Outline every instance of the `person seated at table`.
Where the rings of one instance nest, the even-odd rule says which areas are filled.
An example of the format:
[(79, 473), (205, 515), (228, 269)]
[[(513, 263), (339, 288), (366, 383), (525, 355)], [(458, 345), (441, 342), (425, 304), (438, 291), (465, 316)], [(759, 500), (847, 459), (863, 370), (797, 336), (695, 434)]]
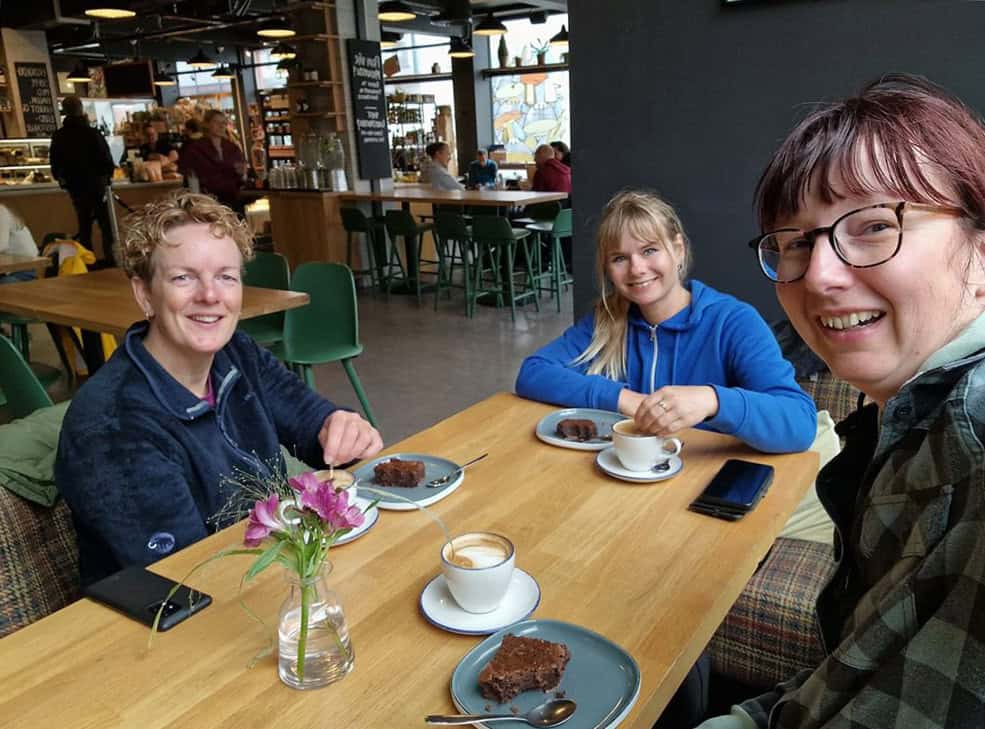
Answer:
[(550, 146), (555, 150), (555, 158), (559, 160), (561, 163), (570, 168), (571, 166), (571, 155), (569, 146), (563, 141), (558, 140), (550, 142)]
[(138, 154), (143, 161), (159, 161), (165, 166), (175, 163), (178, 159), (178, 151), (168, 142), (161, 138), (155, 126), (151, 123), (146, 123), (143, 128), (144, 142), (140, 147)]
[(464, 190), (465, 186), (454, 177), (447, 169), (451, 156), (450, 146), (445, 142), (433, 142), (426, 147), (426, 153), (430, 160), (429, 169), (429, 177), (432, 190)]
[(240, 473), (266, 478), (285, 469), (280, 444), (314, 468), (374, 455), (382, 446), (379, 433), (356, 413), (341, 409), (311, 390), (267, 351), (236, 330), (243, 297), (242, 268), (252, 254), (252, 236), (245, 222), (209, 196), (179, 191), (145, 206), (129, 218), (122, 261), (136, 300), (146, 320), (133, 325), (112, 357), (79, 391), (68, 410), (61, 433), (55, 467), (56, 483), (72, 512), (78, 534), (83, 585), (130, 565), (145, 565), (206, 536), (219, 526), (210, 520), (234, 494), (222, 479)]
[[(31, 231), (21, 219), (5, 205), (0, 204), (0, 254), (7, 254), (25, 256), (38, 256), (39, 252)], [(0, 274), (0, 284), (35, 279), (35, 271), (22, 271), (8, 274)]]
[(814, 110), (783, 141), (760, 179), (756, 199), (763, 234), (756, 242), (761, 266), (795, 329), (836, 375), (862, 390), (872, 400), (843, 423), (846, 446), (818, 475), (816, 491), (835, 523), (837, 568), (817, 599), (817, 617), (827, 655), (816, 669), (803, 671), (771, 692), (701, 725), (706, 729), (862, 726), (873, 729), (982, 726), (985, 708), (981, 594), (985, 594), (985, 191), (985, 128), (980, 118), (949, 93), (923, 78), (894, 74), (870, 84), (858, 96)]
[(488, 158), (485, 149), (478, 149), (476, 152), (476, 159), (470, 163), (468, 170), (468, 180), (469, 186), (476, 188), (483, 186), (494, 186), (496, 182), (498, 171), (498, 167), (495, 161)]
[(731, 435), (764, 452), (794, 452), (809, 448), (816, 433), (816, 407), (796, 383), (792, 366), (782, 356), (769, 327), (753, 307), (687, 276), (692, 260), (691, 247), (678, 216), (671, 206), (651, 192), (631, 190), (618, 193), (605, 207), (597, 234), (596, 268), (601, 296), (594, 309), (558, 338), (525, 359), (516, 379), (517, 395), (562, 406), (594, 408), (619, 412), (633, 419), (642, 431), (665, 436), (695, 426)]
[(555, 157), (555, 150), (550, 144), (544, 144), (537, 147), (534, 157), (536, 169), (531, 184), (532, 191), (551, 192), (571, 192), (571, 169)]

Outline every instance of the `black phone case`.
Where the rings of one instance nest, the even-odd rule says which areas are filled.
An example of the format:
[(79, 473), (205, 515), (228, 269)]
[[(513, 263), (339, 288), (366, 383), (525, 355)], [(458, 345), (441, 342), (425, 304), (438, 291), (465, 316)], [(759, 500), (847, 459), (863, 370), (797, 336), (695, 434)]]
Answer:
[(692, 511), (717, 518), (729, 521), (735, 521), (741, 519), (748, 511), (732, 510), (724, 507), (716, 506), (695, 501), (690, 504), (688, 508)]
[[(736, 520), (756, 507), (768, 490), (774, 479), (775, 472), (770, 466), (768, 475), (760, 486), (753, 499), (748, 506), (710, 496), (707, 493), (720, 477), (725, 468), (725, 463), (719, 472), (715, 475), (702, 494), (689, 505), (690, 510), (729, 520)], [(740, 463), (753, 463), (736, 459), (730, 459), (726, 463), (733, 461)]]
[[(177, 583), (138, 566), (126, 568), (85, 588), (83, 594), (151, 627), (162, 603)], [(158, 631), (165, 631), (212, 603), (211, 596), (182, 585), (168, 600), (158, 625)]]

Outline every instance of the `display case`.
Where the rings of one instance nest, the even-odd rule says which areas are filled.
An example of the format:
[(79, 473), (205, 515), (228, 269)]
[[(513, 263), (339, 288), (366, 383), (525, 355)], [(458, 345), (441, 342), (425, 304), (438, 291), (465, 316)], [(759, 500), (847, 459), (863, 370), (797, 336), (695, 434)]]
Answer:
[(419, 169), (425, 155), (426, 146), (437, 139), (434, 121), (437, 108), (434, 95), (426, 94), (407, 94), (397, 91), (387, 96), (387, 122), (391, 140), (391, 153), (394, 168), (404, 171), (411, 171)]
[(50, 171), (49, 158), (50, 138), (23, 138), (21, 139), (0, 139), (0, 185), (20, 185), (53, 182)]
[(288, 94), (286, 89), (275, 89), (258, 92), (261, 108), (261, 113), (264, 130), (265, 150), (268, 163), (268, 169), (295, 161), (296, 154), (293, 139)]

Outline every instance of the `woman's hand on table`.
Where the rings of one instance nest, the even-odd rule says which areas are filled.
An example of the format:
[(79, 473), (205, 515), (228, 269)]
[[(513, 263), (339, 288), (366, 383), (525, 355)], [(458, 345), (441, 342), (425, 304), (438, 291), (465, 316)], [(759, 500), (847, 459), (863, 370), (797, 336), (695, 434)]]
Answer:
[[(642, 395), (626, 390), (622, 392), (632, 394), (626, 396), (627, 411), (622, 410), (624, 397), (620, 395), (620, 410), (634, 419), (639, 430), (661, 436), (667, 436), (698, 424), (718, 413), (719, 404), (715, 390), (709, 386), (666, 386), (649, 395)], [(633, 412), (628, 410), (634, 403), (638, 403)]]
[(323, 450), (323, 458), (326, 464), (342, 464), (355, 460), (373, 456), (381, 450), (383, 445), (381, 436), (377, 430), (358, 414), (350, 411), (336, 410), (326, 418), (319, 433), (318, 438)]

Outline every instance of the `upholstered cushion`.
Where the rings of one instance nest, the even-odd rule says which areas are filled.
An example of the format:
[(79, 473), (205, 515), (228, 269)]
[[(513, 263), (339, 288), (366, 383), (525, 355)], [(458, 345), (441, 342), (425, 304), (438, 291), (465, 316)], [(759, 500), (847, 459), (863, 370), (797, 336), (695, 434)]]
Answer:
[(815, 402), (818, 410), (827, 410), (836, 424), (855, 411), (860, 391), (846, 382), (836, 377), (828, 371), (823, 371), (805, 378), (798, 379), (798, 383), (802, 388)]
[(713, 671), (754, 687), (770, 687), (793, 676), (800, 670), (817, 666), (824, 656), (815, 619), (815, 604), (817, 596), (832, 571), (834, 563), (830, 546), (803, 540), (780, 538), (748, 583), (710, 643)]
[(61, 499), (52, 507), (37, 505), (0, 486), (0, 638), (76, 600), (80, 595), (77, 542), (69, 509)]

